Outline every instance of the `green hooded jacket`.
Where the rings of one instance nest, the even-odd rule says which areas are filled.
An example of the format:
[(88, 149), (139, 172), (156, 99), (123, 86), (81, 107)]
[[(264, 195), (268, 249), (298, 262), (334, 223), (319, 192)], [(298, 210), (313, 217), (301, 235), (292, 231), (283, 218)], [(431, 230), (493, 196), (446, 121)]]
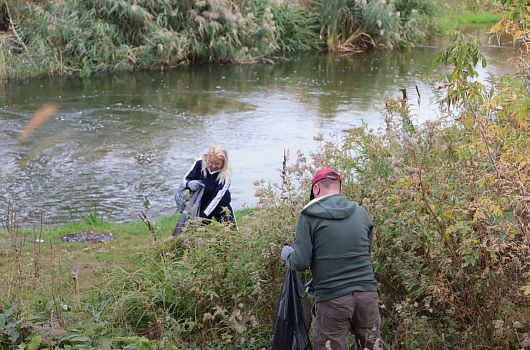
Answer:
[(299, 272), (311, 268), (314, 285), (316, 301), (323, 301), (333, 299), (355, 291), (377, 291), (377, 283), (374, 276), (371, 260), (372, 230), (373, 226), (365, 209), (357, 204), (350, 201), (342, 194), (333, 194), (314, 199), (303, 208), (296, 229), (296, 239), (292, 246), (294, 250), (287, 259), (287, 266)]

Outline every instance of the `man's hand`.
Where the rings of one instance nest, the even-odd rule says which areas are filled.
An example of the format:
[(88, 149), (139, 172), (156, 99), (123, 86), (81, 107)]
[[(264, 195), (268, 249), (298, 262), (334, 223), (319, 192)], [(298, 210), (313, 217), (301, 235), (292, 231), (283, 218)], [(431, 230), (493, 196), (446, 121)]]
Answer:
[(283, 247), (281, 253), (281, 259), (285, 261), (287, 261), (287, 260), (290, 255), (294, 250), (293, 248), (287, 245)]
[(202, 182), (198, 180), (191, 180), (187, 182), (187, 187), (193, 192), (197, 191), (199, 188), (204, 186)]

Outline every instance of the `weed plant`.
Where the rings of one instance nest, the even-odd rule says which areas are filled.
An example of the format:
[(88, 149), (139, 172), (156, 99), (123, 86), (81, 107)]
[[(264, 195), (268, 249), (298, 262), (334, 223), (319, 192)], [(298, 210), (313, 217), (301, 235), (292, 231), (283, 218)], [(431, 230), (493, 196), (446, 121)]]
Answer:
[(274, 314), (283, 272), (277, 253), (282, 243), (292, 240), (292, 228), (294, 224), (292, 215), (282, 215), (278, 212), (267, 213), (275, 223), (264, 225), (264, 208), (259, 208), (239, 224), (240, 230), (214, 223), (208, 226), (191, 226), (177, 238), (168, 241), (158, 250), (147, 256), (135, 272), (114, 274), (101, 298), (104, 302), (101, 308), (116, 327), (149, 337), (156, 337), (161, 334), (170, 335), (171, 341), (184, 347), (201, 348), (217, 347), (221, 348), (258, 349), (268, 346)]

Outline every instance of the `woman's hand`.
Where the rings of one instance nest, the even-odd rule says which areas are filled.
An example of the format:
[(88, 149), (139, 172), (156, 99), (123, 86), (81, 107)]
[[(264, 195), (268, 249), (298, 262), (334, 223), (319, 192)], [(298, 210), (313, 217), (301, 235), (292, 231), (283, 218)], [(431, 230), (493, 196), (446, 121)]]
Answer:
[(197, 191), (200, 187), (204, 187), (204, 185), (201, 181), (197, 180), (191, 180), (187, 182), (187, 187), (193, 192)]

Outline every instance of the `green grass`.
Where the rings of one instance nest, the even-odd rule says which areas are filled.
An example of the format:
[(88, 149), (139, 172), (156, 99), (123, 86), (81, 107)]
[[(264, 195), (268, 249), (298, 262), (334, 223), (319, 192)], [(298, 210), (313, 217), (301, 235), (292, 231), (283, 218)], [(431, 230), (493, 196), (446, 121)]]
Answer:
[(505, 15), (504, 13), (491, 13), (487, 12), (471, 13), (465, 13), (459, 14), (447, 13), (447, 15), (440, 18), (438, 26), (439, 30), (444, 33), (453, 30), (455, 30), (476, 25), (492, 25), (499, 21), (501, 17)]
[[(89, 213), (78, 222), (72, 222), (56, 227), (46, 227), (42, 229), (20, 229), (10, 234), (0, 231), (0, 273), (3, 281), (0, 291), (0, 304), (8, 300), (20, 302), (26, 304), (55, 295), (60, 299), (68, 300), (72, 298), (70, 285), (73, 271), (77, 271), (81, 294), (100, 286), (106, 273), (122, 269), (126, 271), (137, 268), (141, 262), (142, 253), (150, 251), (161, 242), (169, 238), (178, 219), (178, 215), (164, 217), (152, 223), (154, 230), (154, 235), (141, 220), (123, 224), (107, 221)], [(114, 240), (102, 243), (90, 243), (64, 242), (59, 239), (66, 235), (80, 233), (98, 233), (113, 234)], [(244, 216), (250, 213), (253, 209), (244, 209), (236, 212), (236, 218), (240, 223)], [(39, 244), (36, 240), (43, 240)]]
[[(13, 233), (0, 232), (0, 273), (3, 277), (4, 285), (0, 290), (0, 303), (9, 300), (15, 300), (25, 304), (54, 295), (60, 298), (71, 299), (69, 284), (71, 283), (72, 272), (77, 270), (81, 293), (98, 286), (106, 272), (118, 269), (128, 269), (136, 267), (140, 260), (141, 253), (152, 248), (156, 243), (153, 235), (144, 223), (140, 221), (124, 224), (115, 223), (101, 220), (89, 215), (79, 222), (73, 222), (57, 227), (43, 228), (42, 232), (38, 230), (20, 229)], [(59, 239), (65, 235), (78, 233), (104, 233), (114, 235), (114, 240), (104, 243), (75, 243), (63, 242)], [(177, 219), (177, 215), (160, 219), (154, 225), (157, 241), (163, 240), (170, 236)], [(35, 242), (42, 239), (41, 243)]]
[[(168, 258), (174, 247), (208, 237), (213, 233), (230, 232), (230, 229), (222, 231), (222, 225), (214, 223), (206, 228), (196, 228), (175, 238), (170, 235), (178, 219), (178, 214), (161, 218), (151, 223), (152, 231), (140, 219), (134, 222), (122, 224), (104, 220), (95, 213), (86, 215), (78, 222), (70, 222), (60, 226), (33, 229), (23, 228), (0, 231), (0, 318), (6, 315), (1, 307), (15, 306), (18, 329), (25, 334), (39, 334), (45, 339), (41, 345), (57, 344), (68, 337), (81, 336), (87, 332), (91, 334), (78, 344), (82, 348), (99, 348), (98, 341), (112, 342), (120, 349), (119, 336), (124, 334), (133, 335), (125, 341), (136, 344), (148, 341), (144, 338), (136, 337), (133, 329), (143, 336), (143, 323), (153, 321), (144, 312), (153, 313), (150, 308), (143, 310), (151, 295), (144, 288), (151, 287), (162, 296), (171, 291), (173, 284), (167, 288), (161, 283), (165, 281), (160, 272), (180, 276), (182, 266), (172, 269), (179, 262)], [(61, 241), (62, 236), (82, 233), (112, 234), (113, 240), (103, 243), (71, 243)], [(236, 212), (236, 220), (244, 232), (248, 225), (247, 220), (257, 209), (247, 208)], [(192, 249), (195, 255), (199, 251), (207, 251), (200, 257), (214, 258), (218, 254), (210, 253), (208, 249), (217, 249), (217, 244), (200, 244)], [(122, 328), (109, 325), (108, 320), (126, 322), (119, 317), (124, 317), (131, 323)], [(173, 346), (162, 346), (156, 340), (154, 345), (141, 348), (147, 349), (177, 349)], [(39, 329), (42, 324), (54, 328), (53, 335), (48, 336)], [(5, 348), (6, 335), (0, 327), (0, 350)], [(203, 270), (195, 271), (195, 267), (184, 265), (194, 271), (189, 277), (207, 275)], [(78, 292), (72, 287), (73, 277), (77, 273)], [(74, 310), (79, 299), (81, 308)], [(232, 238), (236, 239), (240, 235), (235, 233)], [(272, 293), (273, 301), (277, 293)], [(255, 240), (243, 240), (251, 243)]]

